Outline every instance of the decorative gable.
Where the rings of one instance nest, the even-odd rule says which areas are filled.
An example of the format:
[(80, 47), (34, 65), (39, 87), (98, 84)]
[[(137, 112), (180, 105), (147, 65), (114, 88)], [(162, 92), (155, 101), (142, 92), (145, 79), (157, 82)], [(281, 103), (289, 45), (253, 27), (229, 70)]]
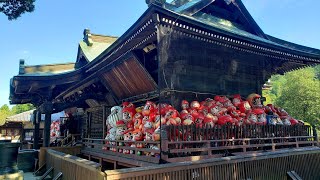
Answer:
[(175, 0), (171, 1), (171, 2), (167, 0), (164, 7), (182, 15), (183, 15), (198, 19), (199, 17), (202, 21), (204, 19), (208, 21), (217, 21), (217, 19), (227, 25), (232, 26), (263, 38), (268, 39), (267, 37), (254, 20), (241, 1), (242, 0)]

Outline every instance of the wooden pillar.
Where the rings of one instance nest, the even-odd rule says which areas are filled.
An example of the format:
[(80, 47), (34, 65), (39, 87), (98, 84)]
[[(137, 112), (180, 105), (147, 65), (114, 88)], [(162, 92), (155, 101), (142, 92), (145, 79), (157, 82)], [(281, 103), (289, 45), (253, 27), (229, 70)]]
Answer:
[(39, 134), (40, 136), (39, 130), (39, 126), (41, 119), (41, 113), (37, 110), (36, 109), (33, 113), (34, 130), (33, 136), (34, 140), (33, 138), (33, 149), (39, 149)]
[(101, 107), (103, 108), (103, 132), (102, 139), (104, 139), (106, 135), (106, 128), (107, 130), (106, 126), (107, 114), (107, 110), (106, 106)]
[(49, 147), (50, 145), (50, 134), (51, 118), (51, 114), (50, 112), (46, 112), (45, 114), (45, 118), (44, 137), (43, 147)]
[(91, 112), (87, 112), (87, 119), (86, 117), (87, 125), (87, 138), (90, 138), (91, 136), (91, 117), (92, 113)]
[(53, 104), (51, 102), (47, 101), (43, 103), (40, 107), (40, 111), (45, 114), (45, 118), (44, 133), (43, 147), (49, 147), (50, 145), (50, 132), (51, 120), (51, 116), (53, 109)]
[(162, 126), (161, 129), (160, 140), (161, 138), (160, 147), (161, 152), (160, 155), (160, 159), (163, 160), (167, 161), (168, 159), (168, 150), (169, 152), (168, 145), (168, 137), (166, 129), (167, 126)]

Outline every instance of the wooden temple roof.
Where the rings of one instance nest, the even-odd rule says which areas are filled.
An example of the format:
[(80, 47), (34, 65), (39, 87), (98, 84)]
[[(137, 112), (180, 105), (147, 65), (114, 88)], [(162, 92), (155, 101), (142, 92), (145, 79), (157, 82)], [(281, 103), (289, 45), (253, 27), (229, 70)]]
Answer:
[(82, 73), (78, 72), (81, 70), (74, 70), (75, 63), (54, 64), (38, 65), (28, 66), (24, 64), (24, 60), (20, 60), (19, 74), (13, 77), (10, 81), (10, 97), (9, 97), (11, 104), (20, 104), (31, 103), (38, 104), (34, 101), (41, 101), (41, 98), (46, 97), (48, 98), (53, 96), (52, 91), (58, 92), (67, 87), (74, 82), (80, 80), (82, 77)]
[(107, 49), (110, 45), (116, 41), (117, 37), (112, 36), (108, 36), (96, 34), (91, 33), (89, 29), (85, 29), (83, 34), (84, 34), (83, 40), (79, 42), (78, 54), (77, 57), (76, 64), (76, 68), (79, 68), (87, 64), (93, 60), (100, 54)]
[[(243, 40), (248, 40), (254, 43), (259, 44), (263, 44), (273, 46), (273, 47), (284, 48), (302, 53), (305, 53), (306, 56), (313, 56), (319, 59), (320, 55), (320, 51), (315, 49), (299, 45), (294, 45), (294, 44), (265, 34), (254, 20), (245, 7), (241, 0), (190, 0), (186, 1), (182, 0), (177, 0), (170, 3), (165, 3), (161, 9), (162, 10), (167, 10), (166, 14), (170, 14), (178, 18), (174, 21), (172, 23), (176, 22), (180, 19), (185, 19), (187, 22), (194, 21), (191, 23), (200, 25), (213, 30), (217, 32), (221, 32), (226, 35), (234, 36), (238, 38), (243, 38)], [(180, 2), (178, 7), (171, 5), (178, 2)]]
[[(167, 28), (171, 31), (196, 39), (233, 50), (239, 52), (243, 52), (279, 61), (279, 64), (274, 68), (270, 70), (269, 74), (283, 73), (311, 65), (320, 64), (320, 51), (316, 49), (306, 47), (275, 38), (264, 33), (251, 16), (240, 0), (176, 0), (169, 3), (164, 3), (159, 0), (153, 0), (149, 7), (137, 21), (119, 38), (108, 36), (95, 35), (86, 30), (84, 32), (84, 40), (79, 43), (78, 57), (76, 61), (75, 70), (65, 73), (48, 76), (41, 75), (34, 77), (18, 75), (14, 77), (11, 86), (12, 90), (10, 95), (11, 103), (24, 103), (31, 102), (31, 97), (38, 93), (39, 89), (49, 88), (54, 91), (51, 97), (53, 101), (62, 102), (67, 99), (75, 99), (74, 94), (80, 95), (84, 89), (96, 89), (107, 94), (106, 97), (109, 101), (120, 101), (131, 96), (135, 96), (157, 90), (157, 85), (150, 76), (149, 71), (142, 66), (138, 59), (132, 52), (138, 49), (142, 49), (149, 45), (158, 41), (156, 25)], [(130, 73), (127, 65), (119, 66), (125, 61), (131, 65), (131, 71), (140, 73), (141, 80)], [(28, 86), (24, 81), (30, 80)], [(142, 87), (136, 85), (143, 83)], [(137, 78), (137, 82), (133, 80)], [(101, 84), (104, 88), (100, 88)]]
[(19, 75), (22, 76), (47, 76), (64, 73), (73, 71), (75, 63), (71, 63), (55, 64), (36, 65), (29, 66), (25, 65), (23, 60), (21, 60), (20, 64)]

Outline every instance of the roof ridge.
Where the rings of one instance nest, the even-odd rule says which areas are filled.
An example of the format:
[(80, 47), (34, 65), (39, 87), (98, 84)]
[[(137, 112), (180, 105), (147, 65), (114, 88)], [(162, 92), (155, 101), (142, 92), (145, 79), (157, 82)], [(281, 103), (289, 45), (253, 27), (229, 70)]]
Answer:
[(115, 38), (119, 38), (117, 36), (107, 35), (105, 35), (92, 33), (90, 34), (96, 36), (108, 37)]
[(50, 64), (46, 64), (32, 65), (24, 65), (24, 67), (29, 67), (44, 66), (49, 66), (64, 65), (71, 65), (76, 63), (73, 62), (70, 62), (66, 63), (62, 63)]

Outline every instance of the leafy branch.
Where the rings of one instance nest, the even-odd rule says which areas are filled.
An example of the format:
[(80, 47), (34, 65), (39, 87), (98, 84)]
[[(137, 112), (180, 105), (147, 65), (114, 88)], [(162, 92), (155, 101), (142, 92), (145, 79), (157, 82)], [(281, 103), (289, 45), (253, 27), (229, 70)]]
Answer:
[(0, 0), (0, 12), (4, 13), (8, 18), (8, 20), (14, 20), (21, 16), (21, 14), (25, 13), (26, 12), (33, 12), (35, 8), (35, 4), (34, 6), (35, 0)]

